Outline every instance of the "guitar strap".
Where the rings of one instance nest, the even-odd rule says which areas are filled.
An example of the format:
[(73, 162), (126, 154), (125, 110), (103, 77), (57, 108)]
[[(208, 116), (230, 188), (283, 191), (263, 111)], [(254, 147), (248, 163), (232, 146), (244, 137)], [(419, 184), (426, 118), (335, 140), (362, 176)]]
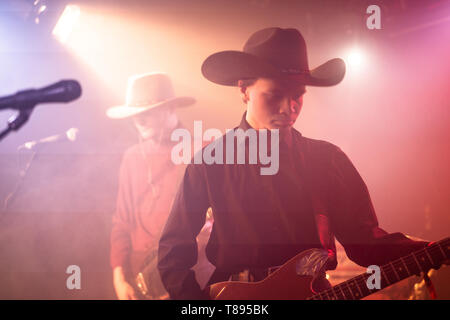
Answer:
[(337, 268), (337, 263), (335, 237), (332, 231), (329, 215), (328, 205), (326, 190), (326, 184), (327, 180), (325, 173), (327, 172), (326, 163), (327, 155), (321, 155), (319, 150), (314, 150), (306, 143), (306, 139), (299, 135), (297, 138), (299, 140), (300, 148), (295, 148), (295, 159), (299, 161), (294, 161), (299, 177), (305, 180), (304, 188), (311, 202), (312, 208), (317, 230), (321, 245), (328, 253), (328, 260), (325, 266), (325, 270), (333, 270)]
[[(428, 274), (430, 272), (424, 272), (423, 278), (424, 278), (425, 283), (430, 295), (431, 299), (437, 299), (437, 296), (435, 288)], [(431, 242), (427, 245), (430, 246), (432, 245), (436, 242)]]
[(436, 291), (432, 282), (429, 276), (428, 277), (428, 272), (425, 272), (423, 277), (427, 288), (429, 292), (431, 299), (437, 299), (437, 296)]

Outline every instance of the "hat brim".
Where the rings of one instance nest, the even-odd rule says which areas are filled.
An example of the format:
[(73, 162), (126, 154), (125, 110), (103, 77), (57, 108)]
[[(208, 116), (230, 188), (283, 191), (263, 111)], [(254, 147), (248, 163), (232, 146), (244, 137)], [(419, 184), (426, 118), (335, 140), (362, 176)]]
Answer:
[[(282, 72), (269, 63), (254, 55), (240, 51), (223, 51), (211, 55), (203, 62), (201, 70), (204, 77), (209, 80), (215, 83), (228, 86), (237, 86), (238, 80), (265, 77), (278, 77), (286, 74)], [(345, 74), (345, 63), (341, 58), (336, 58), (328, 61), (314, 69), (310, 70), (310, 74), (288, 74), (305, 85), (322, 87), (333, 86), (341, 82)]]
[(179, 107), (186, 107), (195, 103), (197, 99), (190, 97), (176, 97), (169, 99), (151, 105), (135, 107), (126, 105), (116, 106), (109, 108), (106, 112), (107, 116), (112, 119), (122, 119), (131, 117), (154, 109), (159, 108), (170, 106)]

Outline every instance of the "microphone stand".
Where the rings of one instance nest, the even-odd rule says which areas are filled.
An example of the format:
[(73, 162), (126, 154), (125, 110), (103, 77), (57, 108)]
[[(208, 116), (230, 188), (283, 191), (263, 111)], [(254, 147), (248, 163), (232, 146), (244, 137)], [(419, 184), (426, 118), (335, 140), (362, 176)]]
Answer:
[[(31, 114), (35, 105), (33, 104), (20, 109), (19, 113), (13, 116), (8, 119), (8, 127), (0, 133), (0, 141), (8, 134), (12, 131), (17, 131), (28, 121)], [(20, 176), (14, 188), (5, 198), (2, 210), (0, 213), (0, 220), (3, 216), (5, 214), (9, 204), (13, 199), (17, 193), (20, 188), (27, 173), (37, 153), (38, 152), (34, 151), (31, 157), (28, 161), (24, 169), (20, 171)]]
[(19, 174), (19, 178), (15, 185), (13, 190), (5, 197), (1, 214), (0, 213), (0, 218), (1, 218), (8, 208), (9, 205), (16, 195), (22, 185), (25, 178), (30, 168), (33, 161), (38, 153), (35, 149), (27, 162), (24, 168), (25, 169), (20, 170)]
[(31, 114), (35, 106), (34, 104), (20, 109), (19, 113), (13, 116), (8, 119), (8, 127), (1, 132), (0, 133), (0, 141), (5, 137), (12, 131), (16, 131), (18, 130), (28, 121)]

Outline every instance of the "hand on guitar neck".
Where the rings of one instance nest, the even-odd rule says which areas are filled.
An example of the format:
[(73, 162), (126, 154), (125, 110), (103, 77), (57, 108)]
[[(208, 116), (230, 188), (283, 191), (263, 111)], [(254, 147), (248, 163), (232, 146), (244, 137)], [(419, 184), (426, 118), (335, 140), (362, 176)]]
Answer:
[(414, 275), (426, 274), (431, 269), (439, 269), (442, 264), (450, 265), (450, 237), (440, 241), (431, 243), (426, 247), (378, 267), (380, 271), (380, 287), (374, 288), (368, 285), (371, 275), (367, 273), (362, 274), (321, 292), (314, 292), (313, 287), (314, 281), (326, 263), (326, 254), (322, 254), (320, 249), (312, 249), (301, 252), (263, 280), (258, 282), (248, 282), (228, 281), (216, 283), (208, 287), (204, 291), (211, 299), (224, 300), (301, 300), (305, 299), (312, 300), (358, 300), (400, 281)]

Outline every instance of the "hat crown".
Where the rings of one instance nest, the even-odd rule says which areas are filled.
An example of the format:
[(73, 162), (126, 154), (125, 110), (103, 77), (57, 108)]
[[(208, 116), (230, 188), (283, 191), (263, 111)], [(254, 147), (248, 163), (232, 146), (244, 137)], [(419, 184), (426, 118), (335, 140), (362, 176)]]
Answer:
[(309, 69), (307, 56), (306, 43), (302, 35), (298, 30), (290, 28), (286, 29), (278, 28), (267, 28), (258, 31), (251, 35), (245, 44), (243, 50), (245, 52), (253, 55), (268, 62), (275, 67), (285, 73), (309, 73)]
[(150, 73), (136, 76), (129, 79), (126, 98), (126, 106), (143, 107), (174, 98), (175, 95), (171, 80), (167, 74), (163, 73)]

